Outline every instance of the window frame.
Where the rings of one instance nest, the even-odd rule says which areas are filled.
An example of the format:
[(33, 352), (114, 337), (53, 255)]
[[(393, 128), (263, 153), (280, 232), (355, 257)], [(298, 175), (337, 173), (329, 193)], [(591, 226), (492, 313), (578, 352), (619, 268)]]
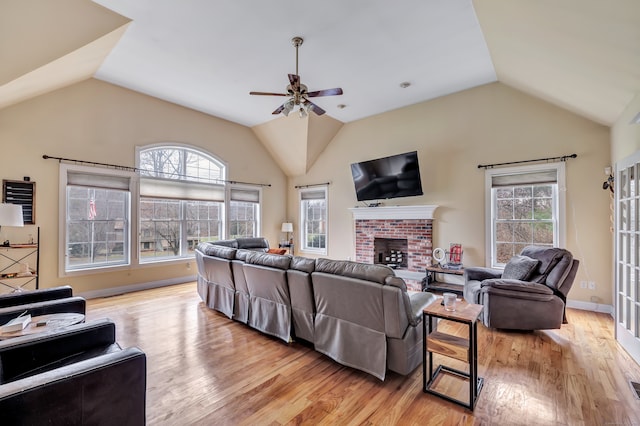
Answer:
[(503, 269), (504, 265), (497, 262), (495, 258), (496, 249), (494, 240), (496, 223), (495, 213), (495, 198), (492, 186), (492, 180), (494, 176), (513, 175), (554, 170), (556, 174), (557, 180), (554, 200), (552, 202), (554, 209), (554, 239), (556, 239), (553, 245), (556, 247), (565, 247), (566, 243), (566, 197), (565, 162), (557, 162), (532, 165), (526, 165), (485, 170), (485, 258), (486, 266), (498, 269)]
[[(328, 218), (329, 212), (329, 208), (328, 185), (322, 185), (318, 186), (314, 186), (310, 188), (300, 188), (298, 192), (299, 208), (299, 219), (300, 229), (298, 241), (301, 252), (318, 255), (327, 255), (329, 239), (328, 237), (329, 233), (329, 222)], [(324, 199), (325, 205), (325, 230), (324, 234), (325, 240), (324, 248), (307, 247), (306, 242), (306, 221), (305, 201), (303, 198), (303, 194), (310, 192), (318, 192), (323, 190), (324, 194)]]
[[(136, 147), (136, 167), (140, 167), (141, 154), (146, 151), (163, 149), (170, 150), (180, 150), (189, 151), (207, 159), (220, 167), (221, 171), (218, 180), (222, 187), (222, 199), (215, 201), (221, 203), (220, 238), (225, 239), (228, 233), (227, 214), (229, 203), (228, 199), (227, 168), (226, 163), (214, 155), (200, 148), (181, 143), (159, 143)], [(181, 235), (180, 254), (173, 256), (154, 257), (143, 260), (140, 252), (142, 248), (141, 234), (142, 230), (141, 221), (137, 220), (137, 235), (136, 248), (138, 264), (143, 265), (165, 264), (193, 258), (194, 254), (189, 253), (188, 235), (186, 231), (188, 219), (186, 213), (187, 203), (191, 201), (207, 201), (205, 200), (198, 200), (196, 195), (193, 199), (170, 197), (164, 198), (168, 200), (180, 201), (180, 217)], [(140, 178), (150, 181), (156, 180), (165, 184), (178, 187), (182, 185), (194, 187), (203, 187), (208, 184), (217, 185), (211, 182), (203, 182), (202, 178), (193, 176), (193, 179), (168, 178), (142, 174)], [(142, 195), (140, 190), (136, 200), (138, 211), (140, 207), (142, 198), (154, 200), (159, 198), (147, 195)], [(182, 159), (186, 162), (186, 156)], [(183, 175), (180, 177), (188, 177)]]
[[(62, 278), (103, 272), (107, 270), (120, 270), (129, 269), (134, 262), (135, 253), (131, 250), (133, 242), (133, 225), (137, 219), (137, 212), (135, 208), (137, 189), (137, 177), (136, 173), (128, 171), (93, 167), (60, 163), (59, 173), (59, 235), (62, 237), (58, 239), (59, 246), (58, 253), (58, 276)], [(69, 173), (76, 173), (99, 176), (112, 176), (118, 178), (125, 178), (129, 180), (128, 197), (128, 205), (124, 208), (128, 214), (127, 226), (124, 232), (124, 238), (128, 245), (128, 252), (125, 261), (118, 263), (109, 263), (94, 265), (89, 267), (75, 268), (67, 270), (68, 238), (67, 206), (68, 200), (68, 179)]]
[(255, 233), (252, 237), (258, 237), (261, 235), (262, 217), (262, 188), (253, 185), (231, 184), (227, 187), (226, 205), (225, 224), (226, 228), (226, 232), (225, 234), (227, 238), (233, 238), (231, 235), (232, 224), (231, 211), (231, 204), (234, 202), (244, 202), (239, 200), (233, 200), (233, 195), (232, 194), (234, 190), (256, 192), (258, 201), (254, 203), (256, 206), (255, 219), (254, 223), (255, 223), (254, 229)]

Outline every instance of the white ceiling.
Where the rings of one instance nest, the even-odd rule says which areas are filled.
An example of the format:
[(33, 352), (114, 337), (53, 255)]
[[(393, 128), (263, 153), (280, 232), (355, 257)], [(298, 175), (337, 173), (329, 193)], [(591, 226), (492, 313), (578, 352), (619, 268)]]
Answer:
[[(302, 81), (312, 90), (342, 87), (345, 95), (314, 99), (333, 118), (347, 122), (494, 81), (496, 77), (488, 50), (470, 0), (406, 0), (391, 3), (387, 0), (326, 0), (313, 2), (284, 0), (186, 0), (178, 1), (138, 0), (95, 0), (100, 4), (133, 20), (120, 41), (96, 73), (96, 78), (252, 127), (273, 119), (271, 112), (283, 102), (284, 98), (249, 96), (251, 90), (286, 93), (287, 73), (295, 74), (295, 49), (290, 42), (293, 36), (302, 36), (304, 41), (299, 51), (299, 71)], [(406, 81), (412, 84), (404, 90), (399, 84)], [(337, 109), (338, 104), (348, 105), (343, 110)]]
[[(640, 94), (640, 0), (395, 0), (328, 0), (312, 2), (285, 0), (76, 0), (3, 0), (0, 4), (0, 82), (0, 108), (46, 92), (47, 84), (51, 90), (93, 77), (252, 127), (277, 117), (270, 114), (284, 98), (249, 96), (249, 90), (283, 92), (288, 82), (286, 74), (295, 72), (295, 51), (290, 41), (294, 35), (306, 39), (300, 50), (300, 76), (310, 90), (343, 87), (343, 96), (314, 98), (330, 117), (347, 122), (495, 81), (496, 80), (606, 125), (612, 125), (635, 95)], [(404, 80), (412, 84), (406, 90), (399, 87)], [(88, 66), (76, 67), (82, 60)]]

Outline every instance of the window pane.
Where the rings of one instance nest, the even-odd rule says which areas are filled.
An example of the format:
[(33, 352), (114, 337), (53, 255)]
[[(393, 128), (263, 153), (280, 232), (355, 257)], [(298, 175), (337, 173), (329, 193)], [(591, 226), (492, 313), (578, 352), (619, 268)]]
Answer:
[(513, 199), (504, 199), (502, 200), (498, 200), (496, 205), (497, 219), (511, 219), (514, 217), (513, 210)]
[(533, 242), (536, 244), (553, 246), (553, 223), (534, 223), (534, 237)]
[(322, 250), (326, 249), (326, 199), (309, 199), (301, 201), (301, 209), (303, 217), (303, 241), (304, 249), (318, 250)]
[(498, 263), (502, 264), (506, 264), (515, 254), (514, 245), (510, 243), (497, 243), (496, 246), (496, 258)]
[(66, 270), (82, 269), (110, 265), (127, 264), (129, 260), (128, 252), (129, 196), (129, 191), (112, 190), (73, 186), (68, 186), (67, 191), (67, 230), (66, 243), (67, 247)]
[(181, 230), (181, 202), (175, 200), (141, 199), (140, 204), (140, 256), (141, 262), (176, 257), (180, 255), (182, 235)]
[(495, 219), (493, 239), (492, 243), (495, 256), (493, 266), (499, 266), (505, 264), (514, 255), (518, 254), (527, 245), (536, 244), (554, 246), (557, 231), (554, 227), (556, 222), (554, 197), (556, 196), (555, 184), (546, 184), (544, 185), (531, 185), (493, 188), (493, 206)]
[(533, 240), (533, 232), (532, 223), (517, 223), (514, 227), (514, 234), (513, 241), (516, 242), (531, 243)]
[(532, 211), (532, 198), (522, 198), (514, 200), (514, 214), (513, 219), (532, 219), (533, 216)]
[(231, 201), (229, 207), (229, 224), (230, 228), (229, 233), (230, 238), (247, 237), (257, 237), (258, 204), (250, 202), (245, 202)]
[(186, 201), (186, 213), (187, 219), (186, 223), (187, 231), (187, 254), (192, 255), (195, 248), (200, 242), (213, 241), (223, 239), (221, 234), (222, 232), (221, 211), (223, 207), (223, 203), (215, 202), (200, 202)]

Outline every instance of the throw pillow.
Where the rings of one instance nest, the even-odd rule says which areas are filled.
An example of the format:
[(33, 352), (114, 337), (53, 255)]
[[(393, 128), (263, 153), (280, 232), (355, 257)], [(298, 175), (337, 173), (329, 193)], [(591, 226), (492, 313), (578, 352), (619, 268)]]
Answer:
[(286, 249), (280, 249), (272, 248), (268, 250), (267, 253), (283, 255), (286, 253)]
[(518, 255), (511, 258), (505, 266), (502, 276), (503, 279), (514, 279), (524, 281), (528, 279), (537, 267), (540, 261), (526, 256)]

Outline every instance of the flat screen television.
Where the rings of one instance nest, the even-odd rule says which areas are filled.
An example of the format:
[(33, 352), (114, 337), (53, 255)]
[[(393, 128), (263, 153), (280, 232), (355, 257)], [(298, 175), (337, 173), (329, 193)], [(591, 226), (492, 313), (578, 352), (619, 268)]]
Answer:
[(357, 199), (359, 201), (376, 200), (423, 195), (417, 152), (415, 151), (351, 164), (351, 168)]

